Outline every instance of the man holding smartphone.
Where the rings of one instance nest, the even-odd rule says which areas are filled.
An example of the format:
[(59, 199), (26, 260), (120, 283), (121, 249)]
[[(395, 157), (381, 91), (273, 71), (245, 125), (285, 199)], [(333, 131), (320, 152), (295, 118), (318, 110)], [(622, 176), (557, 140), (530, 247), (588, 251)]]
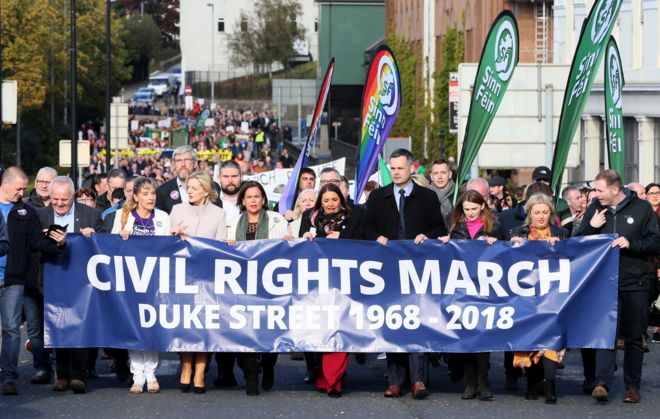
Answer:
[[(101, 212), (97, 209), (74, 202), (74, 184), (68, 176), (58, 176), (51, 181), (50, 188), (51, 206), (39, 209), (38, 213), (41, 224), (48, 234), (52, 231), (60, 231), (65, 230), (64, 234), (69, 233), (80, 233), (88, 237), (95, 232), (102, 230)], [(56, 353), (56, 362), (57, 378), (53, 391), (65, 391), (70, 389), (75, 393), (85, 393), (86, 389), (85, 380), (87, 376), (89, 350), (84, 348), (57, 348)], [(39, 339), (43, 346), (43, 325), (42, 323)], [(96, 352), (91, 356), (95, 360)], [(35, 340), (31, 335), (30, 340)]]

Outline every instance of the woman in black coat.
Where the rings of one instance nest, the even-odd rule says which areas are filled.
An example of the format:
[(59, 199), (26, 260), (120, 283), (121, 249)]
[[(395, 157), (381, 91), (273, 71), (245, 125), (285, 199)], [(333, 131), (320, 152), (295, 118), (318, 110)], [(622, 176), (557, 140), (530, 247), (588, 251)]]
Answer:
[[(563, 240), (569, 237), (568, 231), (553, 224), (555, 215), (552, 198), (544, 194), (535, 194), (528, 198), (525, 205), (527, 216), (524, 225), (513, 230), (511, 242), (519, 244), (526, 240), (542, 240), (554, 245), (559, 240)], [(530, 401), (538, 398), (538, 383), (542, 380), (546, 404), (553, 404), (557, 402), (555, 387), (555, 380), (557, 367), (562, 361), (565, 349), (560, 351), (550, 350), (519, 352), (514, 353), (514, 367), (525, 367), (528, 384), (528, 389), (525, 398)]]
[[(439, 237), (442, 242), (446, 243), (450, 240), (484, 240), (490, 245), (499, 240), (504, 239), (500, 228), (483, 197), (477, 192), (472, 189), (462, 194), (459, 198), (453, 213), (449, 236)], [(469, 354), (452, 354), (453, 362), (462, 362), (467, 381), (467, 385), (461, 397), (463, 399), (475, 399), (478, 395), (480, 400), (489, 400), (493, 398), (487, 378), (490, 361), (490, 352)]]
[[(323, 186), (320, 191), (314, 207), (309, 216), (304, 218), (301, 225), (302, 237), (312, 240), (316, 237), (332, 239), (361, 239), (363, 232), (362, 218), (353, 216), (350, 208), (338, 186), (329, 182)], [(327, 393), (329, 397), (337, 398), (341, 397), (342, 385), (342, 380), (348, 365), (349, 353), (324, 353), (321, 357), (321, 364), (316, 379), (316, 385), (319, 390)]]

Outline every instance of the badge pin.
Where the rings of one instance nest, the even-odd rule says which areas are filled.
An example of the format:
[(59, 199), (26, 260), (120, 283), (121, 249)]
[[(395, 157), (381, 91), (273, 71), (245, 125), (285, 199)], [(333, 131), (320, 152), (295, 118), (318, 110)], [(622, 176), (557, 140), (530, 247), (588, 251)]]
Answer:
[(17, 212), (19, 215), (24, 216), (27, 214), (27, 210), (25, 209), (18, 209)]
[(628, 224), (633, 224), (634, 222), (634, 218), (632, 217), (628, 217), (626, 221), (627, 221)]
[(175, 190), (170, 193), (170, 197), (175, 200), (178, 199), (179, 199), (179, 192)]
[(162, 223), (161, 221), (157, 221), (156, 224), (157, 227), (162, 227)]

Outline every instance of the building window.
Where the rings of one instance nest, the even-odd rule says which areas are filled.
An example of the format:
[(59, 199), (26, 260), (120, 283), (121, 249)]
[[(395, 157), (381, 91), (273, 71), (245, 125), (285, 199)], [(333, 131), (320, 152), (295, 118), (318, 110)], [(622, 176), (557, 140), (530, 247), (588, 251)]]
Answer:
[(240, 27), (242, 32), (247, 32), (248, 30), (248, 18), (244, 16), (242, 17), (241, 18), (241, 22)]
[(218, 32), (225, 32), (225, 22), (224, 18), (218, 18), (217, 29)]
[(318, 32), (318, 19), (319, 18), (315, 19), (314, 24), (314, 32)]

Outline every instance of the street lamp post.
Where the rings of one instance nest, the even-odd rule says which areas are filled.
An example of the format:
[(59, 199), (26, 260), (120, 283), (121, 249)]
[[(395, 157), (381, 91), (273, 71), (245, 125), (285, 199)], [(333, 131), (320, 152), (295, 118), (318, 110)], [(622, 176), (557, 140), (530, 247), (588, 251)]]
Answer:
[(70, 0), (70, 12), (71, 38), (70, 42), (71, 48), (70, 68), (71, 74), (71, 124), (70, 128), (71, 142), (71, 177), (73, 182), (76, 187), (78, 186), (77, 141), (77, 67), (76, 33), (76, 0)]
[(211, 72), (210, 70), (211, 75), (210, 80), (211, 78), (211, 103), (214, 103), (215, 99), (214, 93), (215, 75), (214, 71), (215, 67), (215, 58), (214, 37), (215, 33), (214, 28), (214, 3), (207, 3), (207, 7), (211, 7)]

